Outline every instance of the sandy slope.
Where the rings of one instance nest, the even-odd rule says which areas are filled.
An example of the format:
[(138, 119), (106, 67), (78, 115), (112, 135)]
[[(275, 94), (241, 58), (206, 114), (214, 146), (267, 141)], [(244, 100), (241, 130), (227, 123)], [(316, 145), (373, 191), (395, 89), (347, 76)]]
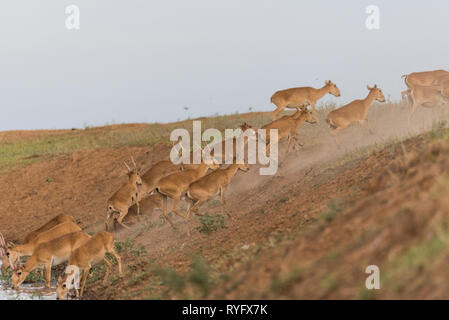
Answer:
[[(170, 266), (182, 274), (190, 270), (193, 253), (200, 253), (207, 264), (213, 266), (213, 276), (218, 286), (210, 288), (205, 297), (218, 298), (360, 298), (364, 280), (363, 265), (376, 258), (379, 264), (387, 264), (402, 253), (412, 243), (421, 239), (421, 231), (414, 237), (401, 229), (395, 230), (397, 221), (409, 222), (409, 217), (396, 219), (394, 214), (408, 203), (412, 204), (413, 194), (404, 193), (403, 189), (413, 189), (421, 184), (421, 179), (389, 189), (389, 182), (382, 181), (387, 166), (405, 153), (398, 143), (388, 148), (385, 143), (402, 140), (409, 136), (427, 131), (441, 115), (421, 109), (410, 125), (404, 118), (406, 111), (401, 105), (390, 109), (382, 106), (371, 114), (370, 125), (374, 133), (366, 136), (358, 127), (351, 128), (340, 137), (341, 147), (335, 145), (328, 134), (323, 121), (319, 127), (306, 126), (300, 129), (300, 136), (305, 144), (304, 148), (292, 151), (285, 159), (277, 175), (268, 177), (259, 176), (256, 165), (247, 173), (238, 173), (227, 193), (228, 209), (234, 217), (226, 220), (226, 227), (207, 235), (198, 231), (199, 219), (194, 217), (187, 225), (180, 219), (174, 218), (181, 230), (178, 234), (160, 218), (160, 211), (148, 214), (138, 223), (132, 211), (127, 219), (134, 228), (116, 233), (118, 240), (135, 239), (136, 243), (145, 247), (147, 253), (140, 257), (124, 252), (124, 259), (129, 267), (124, 279), (111, 281), (106, 290), (100, 283), (94, 282), (87, 294), (89, 298), (202, 297), (194, 288), (179, 293), (160, 283), (159, 278), (150, 271), (153, 265)], [(132, 153), (143, 170), (169, 153), (169, 144), (159, 144), (152, 146), (83, 150), (50, 158), (0, 176), (0, 228), (8, 239), (20, 242), (24, 235), (53, 216), (62, 212), (74, 215), (81, 225), (90, 231), (101, 230), (105, 212), (105, 201), (124, 181), (122, 162)], [(344, 203), (335, 218), (322, 222), (332, 197)], [(405, 143), (405, 151), (425, 150), (428, 141), (422, 138)], [(219, 213), (219, 207), (215, 201), (202, 207), (202, 212)], [(385, 289), (380, 297), (402, 297), (398, 292)], [(223, 274), (231, 279), (220, 283)], [(422, 208), (418, 213), (427, 213), (430, 208)], [(427, 224), (435, 219), (429, 214)], [(192, 237), (187, 237), (187, 230), (192, 230)], [(130, 281), (138, 275), (140, 281)], [(446, 297), (444, 289), (440, 296)], [(393, 237), (394, 232), (401, 236)]]

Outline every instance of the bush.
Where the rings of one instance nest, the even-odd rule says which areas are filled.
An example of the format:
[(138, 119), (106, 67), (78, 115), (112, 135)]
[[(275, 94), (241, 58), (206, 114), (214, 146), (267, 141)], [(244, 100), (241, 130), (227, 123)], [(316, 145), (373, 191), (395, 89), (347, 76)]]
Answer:
[(212, 216), (207, 213), (204, 216), (200, 217), (201, 226), (198, 227), (199, 232), (208, 234), (208, 235), (215, 231), (216, 231), (221, 228), (226, 228), (225, 221), (225, 217), (219, 214), (216, 214)]

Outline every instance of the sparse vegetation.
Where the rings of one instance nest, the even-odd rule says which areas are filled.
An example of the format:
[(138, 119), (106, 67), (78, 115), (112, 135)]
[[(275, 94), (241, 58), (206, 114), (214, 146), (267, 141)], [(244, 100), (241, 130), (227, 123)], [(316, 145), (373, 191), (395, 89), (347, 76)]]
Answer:
[(182, 298), (186, 299), (197, 298), (202, 298), (207, 296), (215, 282), (212, 278), (211, 269), (205, 262), (201, 255), (197, 254), (191, 257), (190, 271), (185, 274), (181, 274), (179, 273), (171, 267), (165, 267), (155, 266), (150, 270), (153, 274), (161, 278), (161, 285), (165, 285), (177, 295)]
[(275, 275), (274, 279), (273, 279), (270, 287), (275, 293), (279, 294), (293, 282), (300, 281), (301, 277), (304, 273), (304, 269), (301, 267), (297, 267), (292, 271), (287, 274), (288, 275), (281, 276)]
[(205, 234), (209, 235), (215, 231), (222, 228), (226, 228), (225, 220), (224, 216), (220, 214), (210, 215), (206, 211), (205, 215), (200, 217), (201, 226), (198, 227), (198, 231)]
[(341, 199), (332, 198), (326, 203), (327, 209), (323, 216), (325, 220), (325, 221), (329, 222), (333, 220), (337, 214), (341, 212), (343, 210), (344, 206), (344, 201)]

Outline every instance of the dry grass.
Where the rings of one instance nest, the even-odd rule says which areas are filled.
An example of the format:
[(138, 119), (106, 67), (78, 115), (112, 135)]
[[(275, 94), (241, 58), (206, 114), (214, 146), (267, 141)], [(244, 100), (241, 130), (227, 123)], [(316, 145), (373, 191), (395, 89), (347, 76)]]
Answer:
[[(169, 143), (169, 136), (174, 129), (183, 128), (192, 131), (192, 120), (201, 120), (202, 129), (215, 128), (224, 133), (225, 129), (237, 128), (242, 122), (247, 122), (257, 129), (272, 120), (269, 112), (253, 112), (251, 113), (226, 115), (188, 120), (166, 124), (132, 124), (112, 125), (91, 128), (87, 127), (83, 130), (56, 130), (18, 131), (0, 132), (0, 175), (17, 167), (22, 167), (38, 161), (42, 161), (61, 154), (70, 154), (78, 150), (112, 148), (154, 145), (158, 143)], [(328, 130), (325, 120), (327, 114), (337, 106), (333, 104), (322, 104), (319, 109), (320, 126), (306, 125), (300, 129), (301, 139), (306, 141), (310, 146), (318, 143), (328, 136)], [(370, 114), (373, 124), (388, 110), (396, 108), (401, 104), (393, 103), (372, 107)], [(288, 114), (294, 112), (290, 110), (283, 113)]]

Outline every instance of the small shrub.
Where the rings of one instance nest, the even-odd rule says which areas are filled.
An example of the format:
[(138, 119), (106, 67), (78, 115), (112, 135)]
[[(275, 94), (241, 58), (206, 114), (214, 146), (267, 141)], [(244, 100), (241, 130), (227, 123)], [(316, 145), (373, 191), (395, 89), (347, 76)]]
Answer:
[(186, 283), (184, 277), (174, 270), (174, 269), (170, 267), (166, 268), (159, 267), (155, 267), (150, 271), (154, 274), (160, 277), (163, 283), (162, 284), (166, 285), (174, 291), (179, 294), (183, 293), (184, 290), (186, 286)]
[(124, 242), (116, 241), (114, 244), (115, 251), (119, 254), (126, 250), (127, 251), (131, 251), (135, 244), (134, 240), (127, 238)]
[(202, 296), (206, 296), (209, 292), (212, 287), (213, 283), (210, 274), (211, 269), (206, 264), (200, 255), (195, 255), (192, 260), (191, 269), (188, 275), (188, 280), (193, 284), (200, 289)]
[[(163, 268), (158, 266), (151, 268), (151, 272), (155, 275), (161, 278), (162, 282), (158, 282), (157, 286), (166, 285), (177, 294), (182, 296), (182, 298), (195, 298), (207, 296), (214, 284), (214, 282), (211, 276), (211, 268), (206, 264), (200, 254), (193, 255), (189, 273), (183, 274), (179, 273), (171, 267)], [(191, 289), (196, 288), (200, 291), (198, 294), (194, 293), (192, 297)], [(153, 287), (148, 290), (151, 291)]]
[(281, 293), (283, 291), (290, 285), (294, 282), (296, 281), (300, 281), (302, 276), (304, 273), (304, 269), (300, 267), (298, 267), (286, 275), (284, 276), (275, 276), (270, 286), (271, 290), (277, 293)]
[(343, 210), (344, 206), (344, 202), (340, 199), (332, 198), (327, 202), (326, 207), (327, 205), (327, 210), (324, 214), (323, 216), (325, 220), (325, 221), (329, 222), (333, 220), (335, 216)]
[(441, 139), (448, 135), (446, 134), (448, 133), (446, 129), (448, 124), (446, 120), (438, 120), (440, 121), (435, 121), (432, 126), (432, 128), (430, 132), (431, 139)]
[(207, 212), (204, 216), (200, 217), (201, 226), (198, 227), (199, 232), (204, 233), (208, 235), (215, 231), (216, 231), (221, 228), (226, 228), (225, 221), (225, 217), (219, 214), (211, 215), (210, 216)]

